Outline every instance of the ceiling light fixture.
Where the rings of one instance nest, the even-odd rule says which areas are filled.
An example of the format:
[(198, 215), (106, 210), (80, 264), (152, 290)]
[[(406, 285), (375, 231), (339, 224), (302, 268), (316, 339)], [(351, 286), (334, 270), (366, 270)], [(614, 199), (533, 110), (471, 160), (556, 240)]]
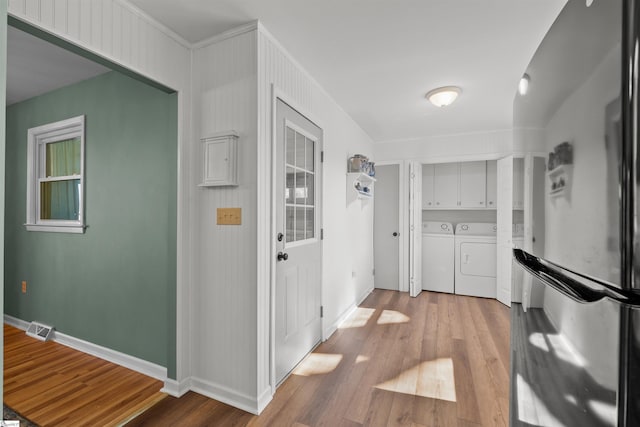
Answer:
[(426, 98), (433, 104), (438, 107), (442, 107), (447, 106), (453, 103), (461, 92), (462, 92), (460, 88), (456, 86), (445, 86), (430, 91), (426, 94)]
[(520, 95), (525, 96), (528, 91), (529, 84), (530, 80), (530, 76), (529, 75), (525, 73), (520, 80), (518, 87), (518, 92), (519, 90)]

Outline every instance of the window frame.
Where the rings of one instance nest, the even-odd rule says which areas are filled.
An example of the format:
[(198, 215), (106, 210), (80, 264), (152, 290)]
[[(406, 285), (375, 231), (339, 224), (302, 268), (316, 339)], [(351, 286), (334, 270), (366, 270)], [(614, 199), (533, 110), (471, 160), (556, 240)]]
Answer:
[[(296, 124), (292, 120), (285, 119), (284, 123), (285, 131), (285, 156), (284, 160), (285, 186), (286, 187), (286, 175), (287, 167), (291, 167), (297, 171), (312, 174), (314, 177), (314, 192), (313, 205), (298, 205), (294, 193), (294, 204), (287, 203), (287, 198), (284, 196), (284, 229), (287, 230), (286, 223), (287, 219), (286, 217), (287, 207), (294, 207), (294, 216), (296, 207), (309, 208), (313, 209), (314, 218), (313, 233), (313, 237), (290, 241), (284, 238), (284, 249), (293, 248), (316, 242), (319, 240), (318, 234), (317, 209), (319, 198), (320, 196), (316, 190), (317, 171), (320, 163), (318, 160), (319, 150), (319, 138)], [(286, 140), (286, 132), (287, 128), (305, 137), (313, 142), (314, 166), (314, 170), (310, 171), (305, 168), (301, 168), (287, 163), (286, 158), (287, 141)]]
[[(27, 139), (27, 216), (25, 226), (28, 231), (35, 231), (73, 233), (84, 233), (86, 226), (84, 221), (85, 163), (85, 116), (83, 115), (35, 127), (29, 129)], [(41, 219), (41, 180), (50, 181), (44, 174), (44, 156), (46, 156), (46, 144), (67, 140), (79, 137), (81, 146), (80, 163), (80, 176), (74, 179), (80, 179), (79, 205), (78, 220)]]

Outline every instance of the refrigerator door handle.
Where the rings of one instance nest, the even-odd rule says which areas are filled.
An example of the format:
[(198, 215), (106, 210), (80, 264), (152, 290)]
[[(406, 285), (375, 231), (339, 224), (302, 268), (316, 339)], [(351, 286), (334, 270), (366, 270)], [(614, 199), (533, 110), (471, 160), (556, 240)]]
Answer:
[(619, 289), (612, 285), (586, 275), (578, 273), (547, 260), (535, 256), (521, 249), (513, 249), (514, 260), (525, 270), (542, 281), (546, 285), (550, 286), (566, 296), (579, 303), (592, 303), (607, 298), (622, 304), (640, 307), (640, 295), (626, 290)]

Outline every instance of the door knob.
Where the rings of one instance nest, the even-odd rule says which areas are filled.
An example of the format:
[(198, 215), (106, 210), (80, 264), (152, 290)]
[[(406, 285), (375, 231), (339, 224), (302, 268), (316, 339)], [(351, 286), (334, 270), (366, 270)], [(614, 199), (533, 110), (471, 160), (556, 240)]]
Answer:
[(393, 232), (392, 236), (393, 235), (395, 237), (396, 237), (400, 234), (397, 232)]
[(279, 252), (277, 255), (278, 262), (279, 261), (284, 261), (288, 260), (288, 255), (287, 253)]

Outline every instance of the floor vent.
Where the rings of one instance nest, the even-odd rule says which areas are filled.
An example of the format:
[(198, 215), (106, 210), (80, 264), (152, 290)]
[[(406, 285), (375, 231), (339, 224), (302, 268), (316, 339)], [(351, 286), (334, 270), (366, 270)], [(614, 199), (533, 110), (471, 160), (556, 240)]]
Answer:
[(40, 340), (44, 341), (48, 341), (52, 336), (54, 327), (46, 325), (36, 322), (31, 322), (26, 332), (27, 335)]

